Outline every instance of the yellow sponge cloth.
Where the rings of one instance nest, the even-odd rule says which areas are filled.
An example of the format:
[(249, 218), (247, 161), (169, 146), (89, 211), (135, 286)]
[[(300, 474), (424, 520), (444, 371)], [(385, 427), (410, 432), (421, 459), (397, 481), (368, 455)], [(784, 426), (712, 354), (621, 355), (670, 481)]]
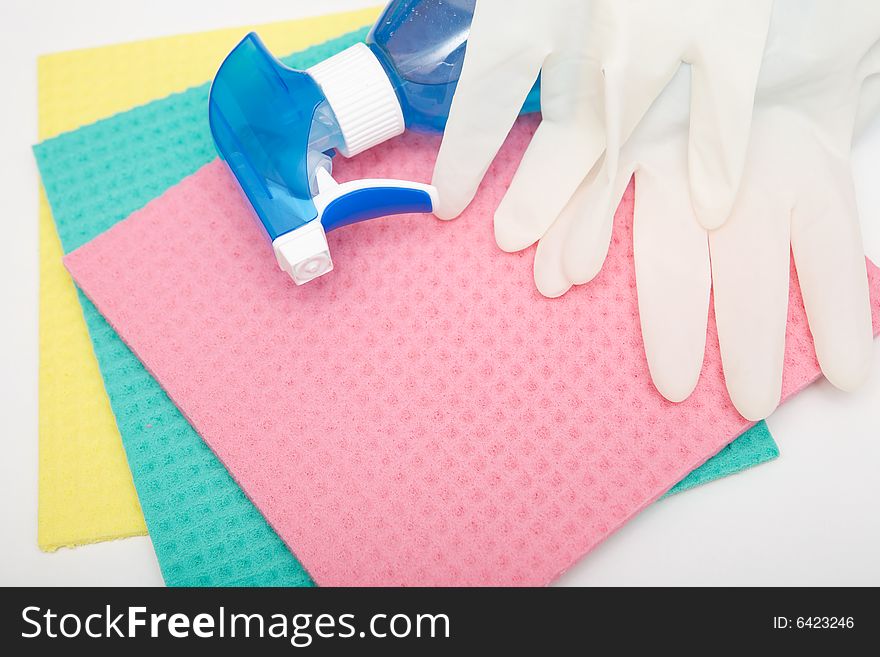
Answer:
[[(61, 263), (62, 251), (49, 207), (41, 188), (39, 209), (40, 245), (39, 497), (38, 544), (43, 551), (147, 533), (114, 419), (92, 349), (74, 285)], [(373, 22), (381, 9), (370, 9), (266, 25), (228, 29), (48, 55), (38, 59), (39, 137), (41, 141), (121, 111), (205, 82), (213, 75), (225, 55), (246, 32), (256, 29), (272, 51), (285, 53), (301, 50)]]

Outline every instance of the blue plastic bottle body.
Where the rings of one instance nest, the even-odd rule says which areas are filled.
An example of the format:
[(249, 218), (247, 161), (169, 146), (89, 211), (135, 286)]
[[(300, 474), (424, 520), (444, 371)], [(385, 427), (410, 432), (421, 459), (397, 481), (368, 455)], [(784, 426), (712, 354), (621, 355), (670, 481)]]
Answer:
[[(454, 93), (459, 79), (476, 0), (393, 0), (385, 9), (367, 38), (367, 43), (382, 64), (398, 96), (408, 129), (429, 132), (442, 132), (445, 127)], [(539, 112), (539, 86), (537, 81), (522, 108), (522, 113)]]

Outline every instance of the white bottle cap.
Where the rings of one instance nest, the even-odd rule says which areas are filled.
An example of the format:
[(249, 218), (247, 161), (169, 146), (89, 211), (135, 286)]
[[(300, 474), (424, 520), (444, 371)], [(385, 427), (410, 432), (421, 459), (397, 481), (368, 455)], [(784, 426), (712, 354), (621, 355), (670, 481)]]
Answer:
[(345, 145), (340, 151), (343, 156), (351, 157), (404, 132), (405, 128), (404, 116), (396, 94), (382, 65), (366, 44), (358, 43), (306, 70), (320, 86), (338, 122)]

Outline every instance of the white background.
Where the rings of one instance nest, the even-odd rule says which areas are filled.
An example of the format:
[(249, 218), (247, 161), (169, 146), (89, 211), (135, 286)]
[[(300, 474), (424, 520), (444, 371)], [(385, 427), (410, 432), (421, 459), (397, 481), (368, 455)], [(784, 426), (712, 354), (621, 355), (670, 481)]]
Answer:
[[(880, 345), (875, 343), (872, 380), (855, 394), (842, 394), (823, 381), (816, 384), (775, 412), (768, 422), (783, 454), (777, 461), (654, 504), (558, 580), (565, 585), (689, 584), (693, 585), (880, 584)], [(0, 89), (0, 346), (0, 584), (163, 585), (149, 538), (135, 538), (43, 554), (36, 547), (37, 483), (37, 335), (38, 309), (37, 172), (30, 149), (36, 138), (36, 56), (43, 53), (353, 9), (377, 4), (379, 0), (231, 0), (122, 2), (114, 0), (3, 0), (0, 4), (0, 61), (4, 62)], [(867, 254), (880, 263), (880, 120), (856, 146), (855, 167)]]

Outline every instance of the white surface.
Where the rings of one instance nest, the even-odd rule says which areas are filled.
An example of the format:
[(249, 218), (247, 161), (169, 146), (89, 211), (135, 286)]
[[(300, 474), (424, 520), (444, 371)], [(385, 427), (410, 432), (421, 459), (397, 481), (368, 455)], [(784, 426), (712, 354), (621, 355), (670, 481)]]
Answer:
[[(843, 394), (822, 381), (779, 408), (768, 422), (783, 454), (777, 461), (654, 504), (562, 577), (562, 585), (669, 584), (717, 585), (772, 584), (880, 584), (880, 476), (880, 345), (874, 342), (872, 378), (858, 393)], [(0, 185), (4, 233), (0, 245), (0, 435), (4, 451), (0, 471), (0, 584), (49, 584), (162, 585), (162, 579), (148, 538), (136, 538), (44, 554), (36, 548), (37, 386), (37, 174), (30, 148), (36, 137), (36, 55), (43, 53), (368, 6), (371, 2), (335, 0), (214, 0), (205, 16), (198, 10), (207, 4), (162, 0), (122, 3), (112, 0), (5, 0), (0, 6), (0, 54), (6, 63), (0, 125), (4, 155), (0, 162)], [(875, 123), (856, 151), (856, 169), (862, 224), (868, 255), (880, 262), (880, 124)]]

